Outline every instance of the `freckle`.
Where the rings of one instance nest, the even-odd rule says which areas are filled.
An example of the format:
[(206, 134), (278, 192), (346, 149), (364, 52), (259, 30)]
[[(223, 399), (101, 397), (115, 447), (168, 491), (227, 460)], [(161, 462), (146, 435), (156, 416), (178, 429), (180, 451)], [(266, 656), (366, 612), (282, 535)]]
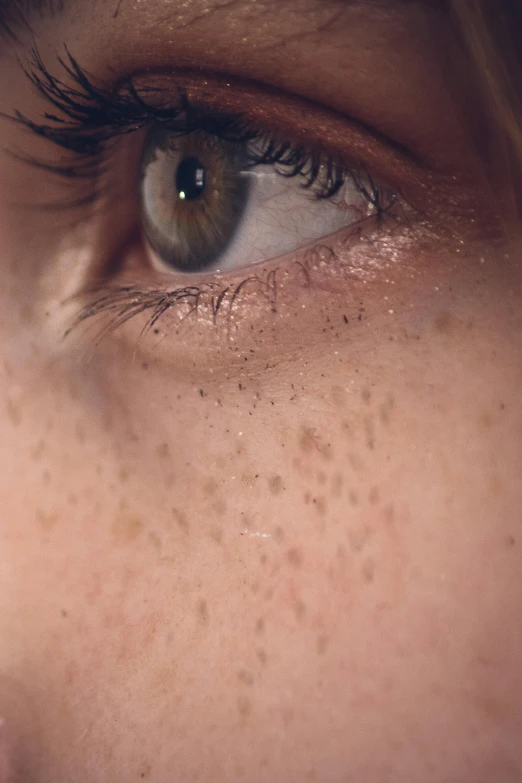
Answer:
[(516, 539), (512, 536), (508, 536), (505, 541), (506, 542), (506, 546), (510, 548), (515, 546), (516, 544)]
[(334, 458), (334, 451), (331, 445), (332, 444), (326, 444), (322, 450), (321, 448), (321, 452), (323, 456), (326, 461), (332, 461)]
[(490, 415), (486, 412), (483, 412), (479, 417), (478, 421), (479, 425), (480, 426), (484, 429), (488, 429), (491, 427), (492, 423), (492, 419)]
[(337, 473), (332, 480), (332, 496), (336, 497), (340, 497), (342, 494), (343, 482), (343, 478), (341, 474)]
[(118, 478), (121, 484), (126, 484), (129, 478), (129, 472), (127, 468), (125, 467), (121, 467), (118, 472)]
[(247, 473), (243, 473), (241, 477), (241, 482), (246, 488), (251, 489), (255, 487), (258, 475), (251, 474)]
[(372, 559), (368, 558), (365, 562), (362, 569), (362, 573), (365, 583), (369, 584), (373, 582), (375, 577), (375, 565)]
[(51, 532), (55, 528), (59, 521), (59, 516), (55, 513), (45, 513), (40, 510), (36, 512), (38, 522), (42, 530), (47, 533)]
[(77, 421), (75, 427), (75, 436), (78, 442), (81, 444), (85, 443), (86, 437), (84, 425), (81, 421)]
[(158, 446), (157, 451), (158, 457), (162, 459), (166, 459), (170, 458), (170, 451), (169, 444), (167, 443), (163, 443)]
[(144, 780), (149, 779), (150, 776), (152, 772), (152, 767), (150, 763), (146, 762), (142, 767), (141, 773), (140, 774), (140, 778)]
[(41, 459), (46, 449), (46, 444), (44, 440), (40, 440), (33, 449), (31, 453), (31, 457), (35, 462)]
[(375, 505), (378, 503), (379, 499), (379, 492), (378, 487), (374, 486), (370, 489), (368, 497), (369, 502), (371, 505)]
[(312, 496), (310, 492), (306, 492), (304, 495), (304, 501), (305, 505), (310, 505), (310, 504), (312, 501)]
[(497, 724), (504, 722), (511, 712), (512, 708), (506, 703), (505, 699), (499, 698), (495, 696), (483, 695), (482, 694), (477, 696), (474, 700), (479, 710), (496, 725)]
[(255, 595), (259, 592), (260, 588), (259, 582), (256, 581), (251, 584), (251, 588), (250, 588), (253, 595)]
[(290, 725), (294, 721), (295, 717), (295, 712), (293, 708), (289, 707), (283, 707), (281, 710), (281, 715), (284, 725)]
[(268, 561), (268, 557), (265, 552), (260, 556), (260, 561), (261, 565), (266, 565)]
[(324, 516), (326, 514), (327, 510), (327, 502), (325, 498), (326, 497), (320, 497), (316, 498), (315, 503), (315, 505), (317, 512), (320, 516)]
[(329, 645), (329, 641), (330, 641), (328, 637), (324, 635), (319, 635), (316, 641), (316, 650), (318, 655), (324, 655), (326, 652)]
[(68, 385), (68, 392), (72, 400), (78, 400), (80, 397), (79, 389), (77, 383), (75, 382), (70, 382)]
[(149, 540), (153, 546), (153, 547), (159, 551), (161, 551), (162, 545), (162, 541), (159, 535), (153, 531), (152, 531), (150, 532), (149, 533)]
[(214, 527), (210, 529), (209, 534), (211, 539), (218, 545), (222, 545), (223, 541), (223, 533), (221, 529), (219, 528)]
[(379, 417), (381, 422), (383, 426), (388, 427), (390, 423), (390, 413), (388, 407), (384, 403), (379, 409)]
[(116, 519), (112, 526), (112, 531), (116, 544), (121, 545), (129, 544), (135, 541), (139, 536), (143, 528), (143, 522), (138, 516), (132, 515), (122, 515)]
[(70, 493), (67, 499), (69, 504), (75, 506), (73, 505), (77, 505), (78, 501), (78, 498), (76, 494), (74, 493)]
[(185, 513), (174, 508), (172, 511), (175, 520), (178, 526), (183, 532), (184, 534), (188, 534), (190, 531), (190, 527)]
[(203, 485), (203, 493), (205, 498), (208, 498), (215, 494), (219, 486), (217, 481), (213, 478), (207, 480)]
[(355, 506), (359, 505), (358, 504), (358, 497), (357, 493), (353, 490), (350, 490), (348, 497), (350, 505)]
[(298, 548), (290, 548), (287, 553), (287, 559), (290, 564), (295, 567), (301, 567), (303, 563), (303, 559), (302, 554)]
[(267, 601), (271, 601), (273, 597), (274, 593), (274, 589), (271, 587), (265, 591), (264, 598)]
[(224, 516), (227, 511), (227, 504), (225, 500), (219, 497), (213, 504), (213, 508), (218, 516)]
[(371, 393), (369, 389), (368, 388), (364, 388), (361, 395), (363, 402), (367, 405), (369, 405), (371, 401)]
[(265, 629), (265, 621), (263, 617), (260, 617), (256, 622), (255, 627), (255, 633), (260, 634), (264, 633)]
[(375, 432), (374, 425), (372, 417), (365, 417), (364, 425), (366, 438), (366, 444), (369, 450), (375, 450)]
[(384, 512), (384, 516), (386, 521), (390, 523), (394, 521), (395, 515), (395, 509), (393, 505), (389, 505), (385, 507)]
[(344, 388), (339, 386), (332, 387), (331, 396), (333, 402), (336, 407), (341, 408), (346, 405), (347, 394)]
[(283, 529), (281, 526), (277, 526), (274, 531), (274, 537), (277, 542), (280, 543), (284, 542), (285, 538), (285, 534)]
[(363, 472), (364, 468), (364, 464), (360, 457), (353, 453), (348, 453), (347, 458), (349, 463), (355, 472), (359, 473)]
[(450, 313), (445, 311), (438, 316), (435, 321), (435, 328), (438, 333), (443, 334), (449, 334), (452, 330), (453, 323), (453, 319)]
[(359, 553), (363, 551), (371, 535), (371, 528), (365, 526), (354, 530), (352, 529), (348, 530), (348, 538), (352, 552)]
[(315, 431), (314, 429), (306, 428), (302, 428), (299, 439), (299, 444), (301, 449), (306, 453), (312, 452), (315, 447), (316, 449), (316, 444), (314, 435)]
[(494, 473), (489, 477), (489, 484), (490, 490), (493, 495), (500, 495), (504, 493), (504, 485), (501, 477), (498, 474)]
[(52, 480), (52, 476), (50, 471), (49, 470), (45, 470), (42, 475), (42, 479), (44, 484), (48, 485), (50, 484)]
[(200, 623), (206, 625), (209, 620), (208, 607), (207, 602), (203, 599), (199, 599), (197, 606), (197, 611)]
[(320, 486), (324, 486), (326, 483), (327, 479), (327, 475), (322, 471), (320, 471), (317, 476), (317, 481)]
[(278, 475), (273, 475), (268, 480), (268, 484), (270, 492), (274, 495), (280, 494), (284, 489), (282, 476)]
[(15, 426), (19, 426), (22, 421), (22, 414), (21, 407), (18, 401), (7, 396), (6, 404), (8, 416), (11, 422)]
[(353, 429), (353, 425), (349, 422), (347, 421), (343, 421), (341, 425), (341, 430), (344, 436), (348, 438), (349, 439), (353, 439), (354, 435)]
[(246, 670), (242, 669), (237, 673), (237, 677), (239, 681), (249, 687), (252, 687), (254, 683), (254, 677), (252, 673)]
[(330, 444), (323, 441), (318, 433), (316, 428), (303, 427), (300, 434), (299, 443), (301, 449), (308, 454), (314, 451), (318, 451), (322, 455), (324, 459), (329, 461), (332, 460), (334, 455), (333, 450)]
[(294, 612), (298, 621), (302, 621), (306, 614), (306, 607), (303, 601), (299, 600), (294, 603)]
[(257, 648), (256, 653), (257, 657), (261, 665), (265, 666), (267, 662), (267, 654), (264, 648)]
[(248, 698), (244, 696), (240, 696), (237, 701), (239, 714), (240, 714), (242, 718), (247, 718), (251, 714), (252, 710), (252, 703)]

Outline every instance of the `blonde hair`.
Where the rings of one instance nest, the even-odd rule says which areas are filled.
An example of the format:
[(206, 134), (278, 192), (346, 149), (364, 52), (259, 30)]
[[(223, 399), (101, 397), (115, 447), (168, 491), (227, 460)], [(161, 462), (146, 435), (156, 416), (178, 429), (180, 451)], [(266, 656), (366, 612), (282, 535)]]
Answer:
[(522, 3), (518, 0), (450, 0), (449, 5), (460, 38), (474, 67), (485, 106), (491, 119), (495, 134), (499, 159), (511, 180), (518, 219), (522, 221)]

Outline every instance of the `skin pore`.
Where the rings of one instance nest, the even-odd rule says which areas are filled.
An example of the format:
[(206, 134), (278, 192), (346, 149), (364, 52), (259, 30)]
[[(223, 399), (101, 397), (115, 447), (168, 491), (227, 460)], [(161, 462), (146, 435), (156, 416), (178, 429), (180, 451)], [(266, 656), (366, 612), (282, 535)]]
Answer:
[[(502, 229), (502, 190), (493, 192), (483, 172), (493, 166), (475, 84), (443, 14), (427, 3), (211, 0), (67, 0), (62, 10), (40, 7), (0, 50), (0, 374), (0, 718), (1, 783), (140, 783), (296, 783), (309, 780), (321, 783), (518, 783), (522, 778), (522, 538), (520, 530), (522, 443), (522, 259), (520, 238)], [(50, 108), (22, 71), (35, 43), (47, 69), (69, 83), (57, 60), (67, 49), (86, 72), (112, 87), (133, 73), (150, 84), (186, 82), (188, 92), (248, 114), (290, 137), (342, 149), (405, 198), (398, 215), (372, 218), (256, 267), (257, 281), (244, 287), (249, 261), (215, 279), (241, 294), (216, 319), (208, 296), (195, 316), (187, 305), (170, 309), (146, 333), (149, 311), (96, 338), (112, 316), (104, 310), (63, 336), (85, 305), (85, 281), (95, 279), (103, 291), (115, 281), (157, 291), (177, 285), (171, 272), (154, 270), (133, 230), (139, 222), (136, 181), (144, 131), (119, 139), (109, 160), (115, 188), (101, 208), (42, 209), (33, 207), (80, 200), (82, 180), (64, 180), (19, 158), (63, 162), (64, 152), (8, 119), (17, 111), (37, 122)]]

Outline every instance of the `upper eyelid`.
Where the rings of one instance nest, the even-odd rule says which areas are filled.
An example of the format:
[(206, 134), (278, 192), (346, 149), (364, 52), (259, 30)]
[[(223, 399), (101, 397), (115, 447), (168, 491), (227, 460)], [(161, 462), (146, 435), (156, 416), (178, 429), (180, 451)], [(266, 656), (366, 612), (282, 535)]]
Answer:
[[(38, 123), (17, 112), (15, 119), (30, 126), (35, 126), (56, 136), (62, 129), (68, 132), (76, 124), (78, 137), (84, 139), (90, 130), (102, 143), (123, 131), (121, 124), (111, 113), (111, 104), (115, 105), (127, 89), (135, 101), (143, 100), (143, 109), (154, 105), (150, 99), (154, 93), (162, 98), (155, 105), (156, 114), (163, 107), (165, 119), (170, 118), (179, 105), (181, 95), (186, 95), (191, 103), (203, 105), (205, 110), (242, 116), (258, 130), (273, 133), (276, 126), (278, 133), (293, 143), (302, 143), (321, 151), (339, 153), (347, 165), (362, 164), (379, 169), (385, 161), (386, 176), (397, 184), (409, 180), (412, 185), (432, 174), (403, 146), (356, 119), (269, 86), (243, 80), (224, 74), (195, 73), (185, 69), (131, 74), (110, 87), (96, 85), (94, 77), (86, 73), (66, 49), (69, 62), (61, 58), (57, 58), (65, 70), (61, 78), (52, 75), (43, 62), (35, 48), (26, 73), (37, 88), (59, 111), (64, 109), (72, 120), (69, 124), (59, 117), (46, 113), (46, 123)], [(90, 116), (87, 128), (83, 123), (82, 106), (98, 105), (100, 109), (98, 126)], [(69, 77), (71, 84), (64, 82), (65, 75)], [(136, 117), (136, 130), (141, 127)], [(116, 123), (109, 131), (109, 122)]]

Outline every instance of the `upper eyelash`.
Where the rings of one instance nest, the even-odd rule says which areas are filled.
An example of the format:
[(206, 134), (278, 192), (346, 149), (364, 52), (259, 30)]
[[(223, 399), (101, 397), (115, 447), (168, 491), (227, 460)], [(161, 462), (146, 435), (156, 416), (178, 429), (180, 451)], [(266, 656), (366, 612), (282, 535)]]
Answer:
[[(251, 165), (273, 165), (284, 177), (299, 177), (304, 188), (312, 190), (317, 198), (330, 199), (338, 193), (349, 178), (379, 217), (392, 206), (382, 189), (362, 166), (358, 170), (345, 166), (340, 158), (272, 137), (269, 133), (252, 128), (242, 115), (210, 113), (190, 103), (186, 94), (180, 91), (178, 107), (162, 102), (162, 91), (151, 88), (137, 90), (131, 78), (116, 90), (108, 90), (96, 84), (95, 79), (83, 69), (67, 49), (67, 59), (59, 57), (58, 62), (71, 80), (71, 85), (52, 75), (43, 62), (37, 48), (33, 48), (29, 66), (23, 68), (29, 80), (58, 113), (47, 111), (43, 116), (44, 122), (36, 122), (17, 110), (12, 118), (42, 138), (77, 156), (77, 160), (50, 163), (32, 158), (23, 158), (30, 164), (70, 179), (98, 180), (107, 167), (107, 158), (113, 140), (122, 135), (138, 131), (153, 123), (167, 124), (173, 134), (185, 135), (198, 129), (227, 140), (245, 143), (256, 141), (258, 152), (249, 151)], [(87, 196), (80, 201), (95, 201), (95, 196)]]
[[(279, 173), (287, 177), (300, 177), (302, 185), (320, 198), (330, 198), (340, 191), (345, 181), (350, 180), (364, 197), (378, 219), (389, 213), (395, 201), (395, 195), (374, 180), (363, 165), (347, 167), (341, 157), (295, 145), (252, 127), (242, 115), (211, 112), (193, 105), (180, 89), (178, 107), (162, 102), (163, 90), (137, 89), (130, 78), (119, 89), (107, 90), (82, 68), (66, 48), (67, 59), (57, 58), (70, 80), (69, 84), (50, 74), (35, 47), (28, 66), (21, 65), (31, 83), (53, 108), (45, 112), (41, 121), (34, 121), (18, 110), (11, 118), (39, 136), (73, 155), (51, 162), (17, 154), (30, 165), (52, 172), (60, 177), (90, 184), (90, 190), (73, 204), (49, 205), (58, 208), (96, 203), (105, 191), (104, 179), (110, 168), (110, 153), (119, 135), (137, 132), (153, 123), (167, 124), (172, 133), (187, 134), (198, 129), (231, 141), (256, 143), (250, 153), (252, 165), (266, 164), (276, 166)], [(249, 276), (235, 288), (214, 286), (210, 284), (197, 285), (168, 292), (131, 286), (92, 286), (79, 292), (84, 304), (64, 336), (96, 315), (109, 314), (110, 320), (97, 337), (101, 338), (139, 313), (149, 312), (144, 333), (153, 328), (166, 312), (177, 309), (179, 305), (192, 305), (188, 315), (197, 311), (201, 302), (212, 309), (215, 319), (222, 310), (231, 310), (244, 285), (253, 281), (269, 292), (272, 282)]]

